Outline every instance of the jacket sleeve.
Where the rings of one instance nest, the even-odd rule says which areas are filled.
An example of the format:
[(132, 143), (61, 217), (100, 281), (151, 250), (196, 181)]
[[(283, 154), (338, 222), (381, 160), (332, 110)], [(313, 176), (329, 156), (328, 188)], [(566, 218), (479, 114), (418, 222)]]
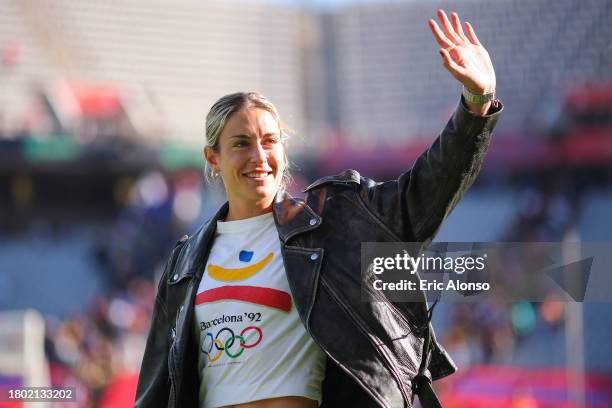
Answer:
[(170, 327), (166, 306), (166, 280), (175, 264), (180, 247), (180, 243), (174, 249), (164, 268), (158, 287), (151, 323), (140, 371), (135, 401), (135, 407), (167, 407), (170, 389), (170, 383), (168, 367), (168, 357), (170, 346)]
[(462, 96), (455, 112), (433, 144), (417, 158), (411, 169), (400, 175), (398, 179), (379, 183), (363, 177), (361, 193), (371, 209), (381, 220), (401, 241), (422, 243), (426, 245), (432, 240), (442, 223), (477, 177), (488, 148), (491, 135), (503, 108), (502, 103), (496, 100), (486, 116), (481, 116), (467, 110)]

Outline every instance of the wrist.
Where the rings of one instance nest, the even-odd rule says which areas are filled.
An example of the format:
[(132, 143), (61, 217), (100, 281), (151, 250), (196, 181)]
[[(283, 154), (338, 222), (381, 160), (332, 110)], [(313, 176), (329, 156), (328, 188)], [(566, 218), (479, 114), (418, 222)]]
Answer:
[(486, 105), (490, 106), (490, 104), (495, 98), (495, 90), (485, 91), (481, 91), (475, 92), (468, 89), (467, 87), (463, 86), (462, 90), (462, 94), (467, 103), (474, 105)]

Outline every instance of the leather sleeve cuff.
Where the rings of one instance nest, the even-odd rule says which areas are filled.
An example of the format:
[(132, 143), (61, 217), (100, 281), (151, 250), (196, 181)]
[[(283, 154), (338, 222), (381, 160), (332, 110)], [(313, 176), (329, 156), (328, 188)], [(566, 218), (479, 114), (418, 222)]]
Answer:
[(503, 109), (503, 105), (501, 101), (497, 99), (491, 102), (491, 106), (488, 111), (486, 115), (481, 115), (473, 112), (469, 110), (464, 99), (463, 95), (461, 95), (460, 100), (459, 107), (465, 111), (466, 113), (475, 117), (480, 117), (484, 118), (491, 117), (500, 113)]
[(464, 129), (465, 131), (460, 133), (466, 136), (475, 135), (488, 134), (492, 133), (503, 110), (503, 105), (501, 101), (497, 100), (493, 101), (491, 107), (486, 115), (483, 116), (473, 112), (468, 109), (462, 95), (451, 120), (456, 129)]

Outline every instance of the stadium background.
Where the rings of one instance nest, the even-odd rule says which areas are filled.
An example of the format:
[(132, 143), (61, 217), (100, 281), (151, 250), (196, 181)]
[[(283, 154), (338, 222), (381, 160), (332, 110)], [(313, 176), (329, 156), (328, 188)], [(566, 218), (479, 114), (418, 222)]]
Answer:
[[(293, 2), (273, 1), (142, 1), (0, 0), (0, 356), (0, 385), (41, 384), (77, 387), (78, 406), (122, 407), (131, 405), (158, 278), (167, 255), (178, 237), (193, 230), (224, 200), (221, 192), (202, 183), (202, 156), (204, 115), (217, 97), (238, 90), (257, 90), (271, 98), (295, 133), (290, 144), (295, 196), (307, 182), (349, 167), (380, 181), (398, 175), (435, 137), (459, 102), (460, 86), (442, 67), (436, 44), (426, 24), (438, 8), (458, 11), (461, 18), (473, 23), (497, 70), (497, 95), (506, 104), (481, 176), (444, 225), (436, 241), (611, 241), (612, 232), (612, 3), (606, 0), (392, 1)], [(436, 385), (448, 407), (612, 407), (612, 305), (601, 303), (568, 304), (555, 301), (506, 303), (493, 300), (468, 306), (439, 304), (433, 319), (438, 335), (460, 367), (459, 373)]]

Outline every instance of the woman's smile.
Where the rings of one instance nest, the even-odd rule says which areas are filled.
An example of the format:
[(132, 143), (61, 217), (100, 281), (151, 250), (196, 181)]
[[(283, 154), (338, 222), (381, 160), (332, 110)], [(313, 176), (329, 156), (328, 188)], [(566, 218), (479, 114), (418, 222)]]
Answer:
[(286, 165), (285, 150), (281, 137), (281, 130), (278, 122), (267, 110), (252, 107), (242, 109), (232, 114), (227, 121), (219, 138), (217, 146), (213, 149), (207, 147), (206, 154), (210, 164), (221, 176), (230, 204), (229, 220), (249, 217), (270, 211), (273, 200), (282, 182), (283, 172)]
[(273, 174), (272, 171), (256, 171), (258, 170), (242, 174), (244, 176), (251, 180), (264, 182), (269, 177)]

